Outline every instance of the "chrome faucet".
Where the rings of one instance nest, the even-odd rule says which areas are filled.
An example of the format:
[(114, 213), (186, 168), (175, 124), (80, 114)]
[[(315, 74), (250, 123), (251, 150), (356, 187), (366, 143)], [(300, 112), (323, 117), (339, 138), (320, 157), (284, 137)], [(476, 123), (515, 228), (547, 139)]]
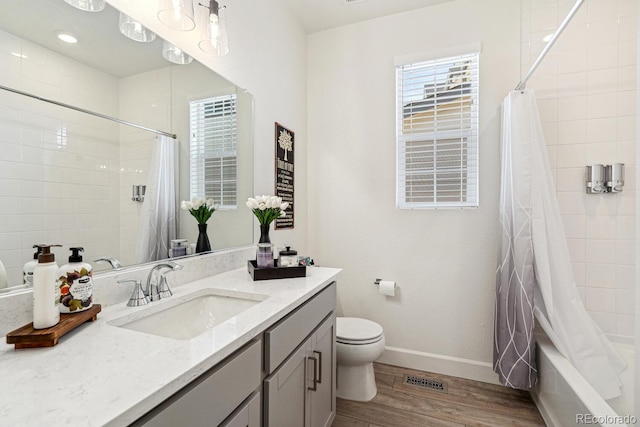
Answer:
[(109, 263), (113, 269), (118, 269), (122, 267), (122, 265), (120, 261), (112, 257), (100, 257), (102, 258), (95, 259), (94, 262), (98, 262), (98, 263), (102, 262)]
[(144, 291), (144, 294), (149, 297), (150, 301), (156, 301), (162, 298), (168, 297), (172, 295), (171, 291), (166, 280), (165, 273), (160, 273), (160, 278), (156, 281), (153, 280), (155, 272), (165, 268), (167, 268), (173, 271), (179, 270), (184, 267), (180, 264), (170, 261), (166, 261), (152, 267), (149, 273)]

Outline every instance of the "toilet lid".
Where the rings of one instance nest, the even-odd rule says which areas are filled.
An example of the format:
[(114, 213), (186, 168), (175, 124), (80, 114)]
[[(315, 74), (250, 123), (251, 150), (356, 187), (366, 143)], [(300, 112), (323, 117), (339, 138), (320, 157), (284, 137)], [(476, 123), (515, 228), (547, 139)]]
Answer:
[(381, 326), (375, 322), (366, 319), (350, 317), (336, 317), (336, 337), (338, 341), (345, 342), (353, 342), (360, 343), (377, 341), (383, 335), (383, 330)]

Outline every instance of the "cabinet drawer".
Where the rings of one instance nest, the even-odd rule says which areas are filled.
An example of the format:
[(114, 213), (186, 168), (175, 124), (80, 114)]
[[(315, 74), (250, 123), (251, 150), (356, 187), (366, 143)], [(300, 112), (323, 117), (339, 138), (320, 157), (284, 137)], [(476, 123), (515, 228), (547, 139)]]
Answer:
[(261, 427), (261, 395), (259, 392), (255, 392), (249, 397), (243, 405), (239, 408), (224, 422), (219, 427)]
[(264, 335), (265, 343), (265, 371), (269, 374), (273, 372), (295, 349), (314, 329), (325, 317), (334, 310), (336, 303), (336, 283), (333, 282), (318, 294), (273, 326), (266, 330)]
[(226, 418), (255, 390), (260, 386), (262, 378), (261, 367), (261, 340), (255, 340), (204, 374), (139, 420), (134, 425), (166, 427), (173, 427), (187, 424), (191, 427), (202, 426), (217, 426)]

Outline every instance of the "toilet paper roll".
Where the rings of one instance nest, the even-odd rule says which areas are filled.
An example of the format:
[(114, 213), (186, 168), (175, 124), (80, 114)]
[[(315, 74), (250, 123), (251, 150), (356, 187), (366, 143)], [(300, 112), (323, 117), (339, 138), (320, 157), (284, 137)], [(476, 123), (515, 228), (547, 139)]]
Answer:
[(389, 296), (395, 296), (396, 282), (394, 281), (386, 281), (382, 280), (379, 284), (379, 290), (380, 294), (386, 295)]

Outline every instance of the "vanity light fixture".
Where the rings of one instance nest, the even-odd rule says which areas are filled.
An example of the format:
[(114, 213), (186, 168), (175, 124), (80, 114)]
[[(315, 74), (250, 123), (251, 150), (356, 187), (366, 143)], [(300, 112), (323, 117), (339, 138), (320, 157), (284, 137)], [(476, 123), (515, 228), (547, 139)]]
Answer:
[(162, 54), (165, 59), (173, 63), (181, 65), (190, 64), (194, 59), (182, 50), (176, 46), (164, 40)]
[(157, 14), (158, 19), (164, 24), (171, 28), (182, 31), (188, 31), (195, 28), (195, 22), (193, 4), (192, 0), (160, 0), (160, 8)]
[(56, 37), (63, 42), (70, 44), (74, 44), (78, 43), (79, 40), (77, 36), (76, 36), (71, 33), (63, 31), (58, 31), (54, 33), (58, 36)]
[(68, 4), (78, 9), (89, 12), (99, 12), (105, 9), (105, 0), (63, 0)]
[(119, 17), (119, 29), (122, 34), (132, 40), (139, 42), (153, 42), (157, 35), (145, 27), (139, 22), (124, 13), (120, 12)]
[(220, 6), (217, 0), (209, 0), (209, 6), (201, 4), (199, 5), (209, 9), (209, 13), (204, 27), (204, 37), (198, 44), (199, 48), (204, 52), (218, 56), (226, 55), (229, 51), (227, 34), (225, 6)]

